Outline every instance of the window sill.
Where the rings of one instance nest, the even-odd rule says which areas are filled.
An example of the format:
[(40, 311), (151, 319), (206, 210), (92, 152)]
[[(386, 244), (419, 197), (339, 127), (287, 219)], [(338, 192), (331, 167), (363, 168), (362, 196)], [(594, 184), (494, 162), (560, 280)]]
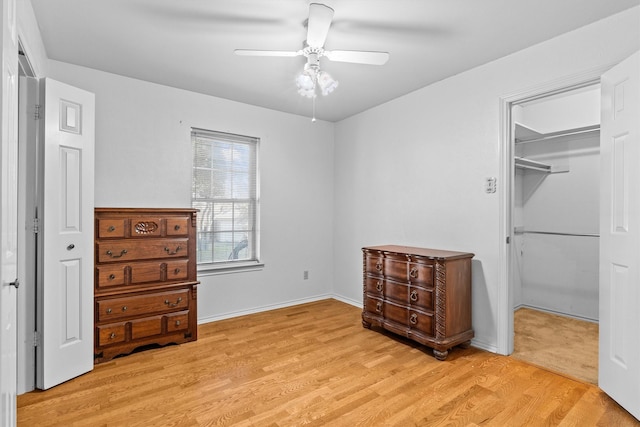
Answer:
[(233, 263), (218, 265), (200, 265), (197, 272), (198, 276), (207, 276), (216, 275), (237, 273), (262, 270), (264, 267), (264, 263), (256, 262), (246, 262), (244, 263)]

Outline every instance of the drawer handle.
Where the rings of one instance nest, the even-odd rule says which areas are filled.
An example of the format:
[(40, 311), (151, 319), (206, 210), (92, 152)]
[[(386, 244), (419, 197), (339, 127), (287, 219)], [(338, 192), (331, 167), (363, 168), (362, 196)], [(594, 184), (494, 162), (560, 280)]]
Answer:
[(180, 320), (176, 320), (178, 321), (175, 321), (175, 326), (180, 326), (181, 323)]
[(69, 251), (74, 249), (75, 247), (75, 245), (73, 244), (69, 244), (66, 249), (69, 250)]
[(410, 277), (415, 279), (416, 278), (418, 277), (418, 269), (415, 267), (413, 267), (410, 271)]
[(418, 295), (416, 290), (413, 290), (410, 295), (410, 300), (414, 302), (416, 302), (418, 299)]
[(174, 228), (175, 232), (176, 231), (180, 230), (181, 226), (179, 225), (175, 225)]
[(179, 250), (181, 250), (181, 246), (176, 246), (178, 247), (174, 250), (176, 251), (171, 252), (170, 248), (166, 247), (164, 249), (169, 255), (173, 255), (178, 253)]
[(111, 250), (107, 250), (106, 254), (112, 257), (113, 258), (119, 258), (128, 253), (126, 249), (123, 249), (120, 253), (119, 255), (114, 255), (112, 251)]
[(417, 323), (417, 314), (413, 313), (410, 317), (410, 323), (414, 325), (418, 324)]
[(179, 274), (181, 270), (179, 269), (181, 268), (175, 268), (174, 273), (175, 274)]
[(112, 313), (112, 309), (110, 308), (109, 307), (106, 311), (107, 314), (111, 314)]
[(180, 298), (179, 296), (176, 301), (176, 303), (171, 303), (169, 300), (165, 300), (164, 303), (170, 307), (175, 307), (179, 305), (182, 300), (181, 296)]
[(123, 306), (122, 309), (123, 312), (127, 311), (127, 306)]
[(382, 271), (382, 263), (378, 262), (377, 262), (375, 266), (377, 271)]
[(382, 286), (382, 282), (380, 281), (378, 281), (376, 287), (376, 289), (380, 292), (382, 292), (383, 287)]
[(376, 307), (376, 311), (378, 312), (382, 312), (382, 304), (381, 302), (377, 302)]
[(112, 332), (109, 337), (109, 339), (114, 339), (116, 337), (116, 333), (114, 332)]
[(115, 226), (112, 225), (108, 227), (108, 232), (112, 232), (115, 231)]
[(110, 274), (108, 278), (110, 280), (114, 280), (116, 276), (114, 274)]

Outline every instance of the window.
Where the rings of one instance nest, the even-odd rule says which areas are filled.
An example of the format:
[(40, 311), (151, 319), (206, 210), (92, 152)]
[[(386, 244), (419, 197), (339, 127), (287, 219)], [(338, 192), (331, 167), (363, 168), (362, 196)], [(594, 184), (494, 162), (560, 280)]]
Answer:
[(197, 217), (197, 262), (200, 269), (237, 267), (258, 263), (258, 200), (257, 155), (259, 139), (231, 134), (192, 128), (193, 171), (192, 176), (192, 207), (199, 210)]

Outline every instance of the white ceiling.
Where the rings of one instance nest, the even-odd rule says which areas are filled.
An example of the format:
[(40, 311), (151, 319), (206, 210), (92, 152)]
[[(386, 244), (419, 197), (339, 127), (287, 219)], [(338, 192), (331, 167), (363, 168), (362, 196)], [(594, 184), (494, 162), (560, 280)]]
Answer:
[[(49, 58), (143, 80), (300, 115), (312, 116), (312, 101), (297, 94), (294, 78), (306, 62), (304, 57), (243, 57), (234, 55), (234, 49), (299, 50), (306, 36), (304, 22), (308, 15), (309, 0), (31, 0)], [(382, 66), (341, 63), (321, 59), (321, 67), (339, 81), (339, 87), (327, 97), (318, 96), (315, 117), (330, 121), (338, 121), (432, 83), (640, 4), (639, 0), (316, 0), (335, 9), (335, 14), (325, 45), (325, 49), (388, 51), (390, 60)]]

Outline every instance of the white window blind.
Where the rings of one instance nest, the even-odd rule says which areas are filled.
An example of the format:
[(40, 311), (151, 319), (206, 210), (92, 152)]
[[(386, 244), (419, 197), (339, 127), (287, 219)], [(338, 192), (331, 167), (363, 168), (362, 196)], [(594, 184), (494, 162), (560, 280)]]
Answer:
[(192, 128), (193, 171), (192, 176), (192, 207), (199, 210), (197, 217), (197, 262), (199, 266), (228, 267), (249, 262), (258, 262), (258, 213), (259, 209), (257, 157), (259, 139), (250, 137)]

